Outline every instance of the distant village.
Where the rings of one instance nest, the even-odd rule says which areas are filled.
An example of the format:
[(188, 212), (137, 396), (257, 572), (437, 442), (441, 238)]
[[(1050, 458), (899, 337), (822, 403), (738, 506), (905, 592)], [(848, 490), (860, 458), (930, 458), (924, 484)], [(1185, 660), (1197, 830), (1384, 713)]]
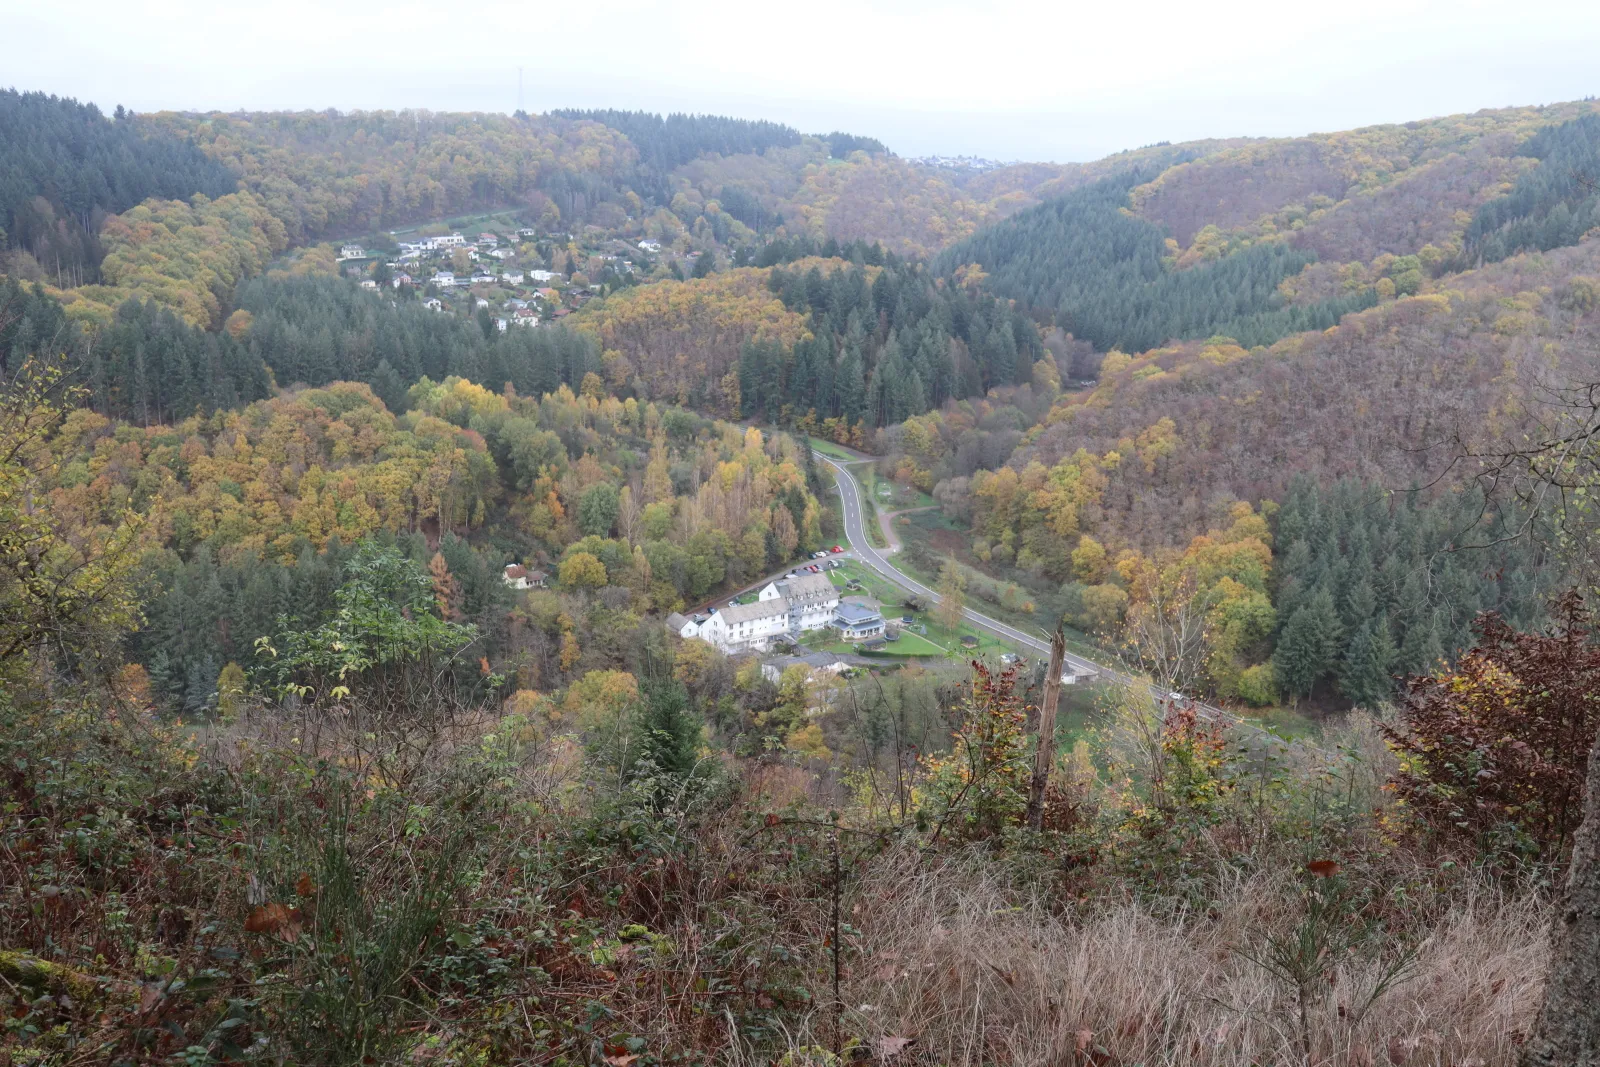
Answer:
[(386, 290), (419, 300), (431, 310), (485, 310), (498, 331), (533, 327), (562, 318), (609, 289), (636, 283), (662, 252), (660, 241), (606, 238), (591, 247), (575, 248), (570, 234), (541, 234), (531, 227), (491, 227), (469, 234), (458, 231), (411, 238), (394, 232), (388, 235), (390, 247), (379, 250), (355, 243), (341, 244), (336, 255), (340, 270), (370, 291)]

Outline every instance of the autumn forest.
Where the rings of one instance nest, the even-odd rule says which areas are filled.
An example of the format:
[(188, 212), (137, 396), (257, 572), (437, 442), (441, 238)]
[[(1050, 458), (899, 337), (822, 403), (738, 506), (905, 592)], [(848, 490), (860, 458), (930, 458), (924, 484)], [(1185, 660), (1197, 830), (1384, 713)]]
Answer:
[[(769, 120), (587, 108), (505, 114), (410, 111), (150, 112), (0, 90), (0, 1003), (0, 1064), (963, 1064), (1552, 1064), (1593, 1062), (1600, 840), (1600, 647), (1594, 634), (1600, 457), (1600, 104), (1590, 98), (1310, 135), (1162, 143), (1084, 163), (961, 165), (904, 157), (866, 130), (811, 133)], [(804, 586), (878, 625), (864, 640), (843, 616), (753, 641), (739, 625)]]

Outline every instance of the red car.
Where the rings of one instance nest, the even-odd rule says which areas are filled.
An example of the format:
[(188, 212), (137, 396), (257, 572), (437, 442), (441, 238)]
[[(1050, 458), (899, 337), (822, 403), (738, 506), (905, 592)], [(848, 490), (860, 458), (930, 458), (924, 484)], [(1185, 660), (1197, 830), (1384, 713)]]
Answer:
[(845, 550), (839, 545), (835, 545), (829, 550), (833, 553), (841, 553)]

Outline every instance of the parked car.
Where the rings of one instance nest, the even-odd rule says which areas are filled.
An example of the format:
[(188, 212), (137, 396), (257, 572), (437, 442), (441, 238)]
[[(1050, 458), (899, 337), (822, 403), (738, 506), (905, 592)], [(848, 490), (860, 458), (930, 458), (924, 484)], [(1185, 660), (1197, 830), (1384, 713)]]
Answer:
[(833, 554), (842, 553), (844, 550), (842, 546), (835, 544), (830, 550)]

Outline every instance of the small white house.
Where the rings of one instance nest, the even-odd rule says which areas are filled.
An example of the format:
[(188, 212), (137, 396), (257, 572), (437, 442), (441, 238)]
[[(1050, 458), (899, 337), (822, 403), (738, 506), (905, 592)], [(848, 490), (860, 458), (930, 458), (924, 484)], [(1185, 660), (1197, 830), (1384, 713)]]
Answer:
[(437, 271), (430, 280), (435, 285), (441, 288), (453, 288), (457, 283), (456, 277), (454, 273), (450, 271)]
[(508, 284), (517, 285), (523, 284), (525, 277), (523, 271), (503, 271), (501, 277), (504, 282)]
[(563, 277), (559, 272), (555, 272), (541, 269), (536, 269), (529, 272), (529, 278), (536, 283), (546, 283), (559, 280)]
[(519, 564), (511, 563), (504, 568), (503, 579), (504, 583), (513, 588), (521, 590), (546, 587), (548, 578), (547, 574), (541, 570), (526, 568)]
[(492, 257), (498, 260), (504, 260), (511, 257), (513, 253), (510, 249), (494, 248), (487, 253)]
[(398, 288), (402, 285), (413, 285), (413, 278), (407, 273), (402, 272), (396, 275), (391, 278), (391, 287)]
[(494, 284), (497, 280), (497, 276), (485, 271), (478, 271), (471, 276), (471, 285), (488, 284)]
[(363, 279), (359, 284), (362, 289), (371, 291), (375, 291), (378, 287), (376, 280), (370, 279)]
[(538, 315), (532, 309), (523, 308), (514, 310), (511, 321), (517, 326), (536, 327), (539, 323)]
[(488, 300), (480, 297), (475, 299), (475, 308), (480, 308), (487, 309), (490, 305)]
[(660, 242), (652, 239), (645, 239), (637, 243), (640, 249), (653, 254), (661, 252), (662, 247)]
[(518, 237), (531, 240), (537, 236), (536, 231), (532, 228), (525, 227), (519, 228), (516, 232)]
[(508, 325), (508, 320), (504, 318), (496, 318), (495, 324), (498, 331), (502, 333), (506, 332)]
[(343, 245), (340, 250), (339, 256), (339, 260), (362, 259), (366, 258), (365, 250), (360, 245)]
[(443, 311), (443, 304), (438, 298), (429, 298), (423, 302), (423, 306), (429, 310), (438, 311)]
[(441, 250), (462, 247), (467, 243), (464, 237), (461, 233), (453, 233), (448, 235), (443, 235), (429, 238), (426, 243), (431, 250)]
[(496, 234), (489, 232), (484, 232), (479, 235), (476, 242), (480, 247), (493, 248), (497, 246), (499, 242), (499, 238)]

